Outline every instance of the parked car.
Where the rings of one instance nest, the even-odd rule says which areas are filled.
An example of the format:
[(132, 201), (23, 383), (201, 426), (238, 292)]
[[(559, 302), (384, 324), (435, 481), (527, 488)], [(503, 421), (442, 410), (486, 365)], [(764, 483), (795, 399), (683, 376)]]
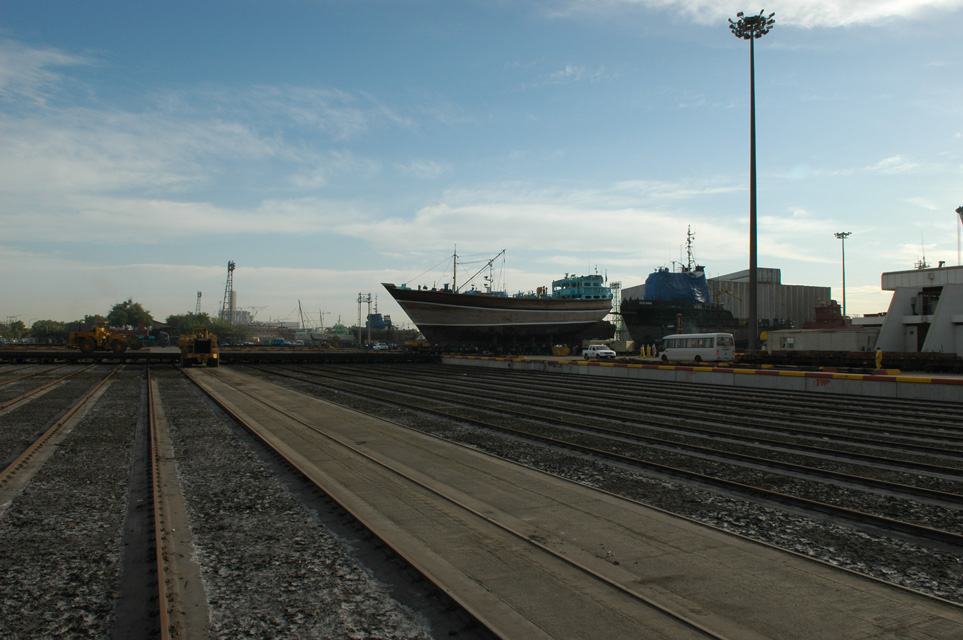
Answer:
[(589, 345), (583, 352), (584, 359), (597, 358), (601, 359), (604, 358), (614, 359), (617, 353), (605, 345)]
[(372, 350), (389, 350), (389, 346), (385, 343), (379, 342), (372, 345)]

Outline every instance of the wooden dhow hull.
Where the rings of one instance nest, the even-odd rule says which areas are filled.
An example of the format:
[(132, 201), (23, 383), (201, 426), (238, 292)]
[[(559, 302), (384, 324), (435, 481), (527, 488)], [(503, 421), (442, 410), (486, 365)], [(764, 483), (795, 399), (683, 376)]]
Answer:
[(611, 310), (611, 300), (581, 300), (546, 297), (515, 297), (477, 293), (454, 293), (450, 291), (400, 288), (392, 284), (382, 283), (386, 289), (431, 344), (485, 344), (489, 345), (526, 344), (565, 344), (577, 339), (580, 334), (604, 319)]

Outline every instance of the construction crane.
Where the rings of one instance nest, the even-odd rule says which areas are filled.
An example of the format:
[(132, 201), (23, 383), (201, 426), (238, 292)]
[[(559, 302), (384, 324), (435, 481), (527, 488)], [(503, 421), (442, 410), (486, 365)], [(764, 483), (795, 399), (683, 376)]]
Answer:
[(233, 286), (233, 273), (235, 269), (235, 262), (232, 260), (228, 262), (228, 271), (224, 297), (219, 315), (219, 319), (233, 325), (235, 322), (235, 304)]
[(267, 308), (267, 306), (253, 306), (249, 307), (241, 307), (238, 309), (245, 310), (249, 309), (252, 311), (250, 321), (253, 322), (256, 316), (259, 311)]
[(200, 316), (201, 312), (201, 306), (202, 292), (198, 290), (197, 294), (195, 312), (195, 316)]

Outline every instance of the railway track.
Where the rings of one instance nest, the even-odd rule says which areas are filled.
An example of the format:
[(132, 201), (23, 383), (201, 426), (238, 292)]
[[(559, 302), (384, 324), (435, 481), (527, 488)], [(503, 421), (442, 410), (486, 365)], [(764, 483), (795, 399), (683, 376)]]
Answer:
[[(397, 519), (425, 518), (432, 521), (432, 554), (481, 554), (486, 547), (519, 550), (499, 557), (499, 561), (516, 567), (512, 578), (542, 589), (550, 584), (552, 590), (544, 595), (556, 601), (554, 616), (560, 607), (578, 613), (576, 617), (597, 620), (591, 613), (602, 602), (605, 608), (596, 615), (612, 617), (605, 610), (639, 606), (645, 611), (623, 623), (623, 630), (650, 628), (669, 630), (670, 637), (729, 638), (691, 618), (691, 612), (675, 610), (544, 543), (543, 533), (528, 533), (509, 519), (498, 519), (498, 507), (483, 507), (453, 491), (450, 485), (431, 476), (414, 473), (408, 463), (376, 455), (358, 441), (358, 434), (332, 435), (331, 429), (320, 429), (292, 396), (259, 389), (243, 379), (232, 378), (220, 372), (215, 376), (191, 373), (192, 378), (221, 406), (309, 477), (322, 477), (306, 450), (284, 441), (283, 433), (297, 428), (319, 436), (332, 446), (324, 446), (325, 464), (349, 467), (352, 475), (381, 477), (378, 486), (397, 507), (410, 495), (412, 514)], [(513, 609), (524, 610), (529, 606), (525, 602), (534, 594), (528, 593), (508, 609), (497, 608), (498, 615), (467, 597), (459, 602), (492, 630), (495, 637), (516, 637), (512, 632), (527, 625), (512, 615)], [(438, 587), (455, 592), (458, 588), (443, 582), (425, 554), (400, 545), (394, 550), (420, 568), (429, 579), (439, 580)], [(391, 541), (391, 528), (382, 529), (381, 513), (393, 510), (382, 500), (377, 503), (378, 516), (360, 509), (356, 515), (378, 536)], [(641, 621), (654, 611), (667, 620), (662, 622)], [(468, 561), (456, 555), (445, 560), (455, 565)], [(529, 628), (530, 637), (541, 637), (537, 628)], [(306, 446), (303, 435), (292, 441)], [(512, 597), (506, 590), (499, 598)], [(458, 539), (462, 544), (445, 544)], [(404, 446), (404, 440), (398, 440), (396, 446)], [(587, 598), (582, 592), (594, 594)]]
[[(97, 397), (118, 369), (114, 368), (101, 378), (81, 395), (72, 401), (66, 409), (52, 421), (31, 441), (16, 443), (23, 446), (21, 450), (6, 451), (7, 455), (13, 458), (0, 472), (0, 513), (9, 503), (10, 497), (23, 490), (39, 467), (48, 459), (57, 445), (61, 442), (75, 422), (75, 416)], [(39, 386), (34, 390), (5, 403), (0, 408), (5, 409), (79, 372), (74, 372), (52, 382)]]
[[(955, 549), (963, 548), (960, 521), (961, 494), (908, 483), (915, 474), (905, 470), (898, 475), (904, 482), (895, 482), (781, 461), (759, 455), (767, 450), (753, 443), (755, 455), (681, 443), (630, 432), (625, 427), (626, 418), (622, 418), (618, 429), (559, 418), (569, 407), (562, 405), (545, 414), (534, 414), (529, 407), (535, 400), (512, 389), (512, 401), (493, 397), (489, 389), (482, 404), (466, 398), (464, 378), (460, 375), (456, 393), (443, 386), (418, 385), (409, 380), (395, 383), (384, 372), (360, 373), (339, 369), (308, 373), (280, 372), (275, 373), (413, 411), (424, 413), (556, 447), (563, 447), (596, 459), (601, 459), (758, 500), (883, 533), (918, 540), (926, 540)], [(915, 470), (942, 476), (938, 482), (953, 487), (961, 487), (959, 471), (932, 466), (927, 470)], [(873, 456), (863, 455), (862, 468), (874, 461)]]
[(717, 423), (730, 422), (757, 427), (762, 431), (802, 435), (865, 444), (891, 445), (902, 448), (920, 441), (936, 440), (936, 450), (956, 449), (963, 452), (963, 410), (957, 404), (893, 399), (869, 399), (852, 396), (814, 396), (808, 393), (721, 387), (704, 384), (682, 385), (657, 381), (606, 379), (602, 383), (599, 379), (552, 374), (534, 376), (512, 372), (482, 370), (473, 373), (472, 380), (479, 390), (503, 388), (507, 379), (512, 379), (513, 388), (555, 400), (570, 401), (573, 394), (585, 393), (589, 388), (597, 405), (643, 411), (667, 419)]
[[(369, 576), (340, 540), (353, 540), (351, 531), (339, 531), (340, 539), (320, 530), (316, 521), (321, 508), (309, 495), (301, 507), (233, 432), (233, 425), (200, 398), (178, 370), (162, 366), (159, 371), (126, 366), (89, 368), (47, 390), (41, 404), (36, 393), (3, 411), (0, 426), (0, 454), (11, 458), (0, 478), (0, 574), (14, 579), (0, 580), (0, 615), (5, 637), (197, 638), (202, 637), (319, 637), (325, 632), (340, 637), (355, 633), (397, 640), (430, 638)], [(465, 631), (463, 621), (453, 622), (451, 614), (426, 613), (432, 607), (414, 601), (405, 604), (442, 628), (472, 640), (486, 637)], [(38, 389), (64, 373), (48, 368), (16, 385), (21, 393), (29, 383)], [(380, 579), (404, 585), (396, 569), (377, 571)], [(358, 539), (353, 548), (362, 551), (368, 543)], [(221, 465), (211, 476), (206, 464)], [(47, 425), (38, 439), (37, 423)]]
[[(913, 567), (932, 585), (929, 592), (963, 602), (963, 580), (959, 579), (960, 531), (948, 525), (959, 515), (963, 467), (954, 413), (938, 403), (916, 403), (936, 417), (903, 429), (895, 416), (880, 427), (884, 432), (902, 432), (894, 439), (847, 418), (865, 405), (840, 401), (828, 429), (806, 418), (807, 409), (781, 404), (782, 424), (750, 408), (773, 397), (756, 391), (745, 397), (728, 389), (720, 395), (747, 409), (744, 423), (737, 411), (708, 420), (697, 411), (673, 413), (661, 405), (659, 385), (648, 385), (644, 394), (632, 384), (587, 378), (414, 365), (386, 366), (250, 368), (282, 387), (257, 423), (276, 424), (284, 413), (302, 429), (316, 429), (313, 410), (299, 410), (304, 394), (346, 402), (356, 408), (469, 442), (475, 447), (566, 475), (631, 498), (661, 505), (653, 493), (713, 510), (753, 537), (763, 525), (778, 536), (793, 537), (810, 547), (870, 545), (856, 553), (873, 567), (835, 556), (828, 561), (914, 586), (914, 581), (891, 575), (890, 561)], [(261, 495), (284, 472), (271, 463), (243, 461), (253, 449), (224, 415), (198, 396), (179, 371), (162, 366), (155, 371), (129, 365), (0, 370), (0, 428), (0, 461), (20, 456), (32, 420), (49, 428), (58, 419), (74, 424), (44, 446), (46, 463), (33, 455), (17, 490), (0, 475), (0, 546), (20, 552), (30, 546), (10, 539), (11, 532), (39, 530), (40, 506), (26, 507), (51, 488), (69, 501), (45, 519), (47, 531), (68, 518), (77, 524), (63, 525), (61, 548), (81, 539), (104, 540), (103, 522), (128, 530), (136, 517), (152, 531), (134, 544), (126, 537), (118, 566), (107, 560), (91, 574), (107, 585), (112, 571), (131, 580), (119, 592), (89, 606), (99, 617), (126, 621), (127, 637), (184, 637), (215, 622), (214, 635), (260, 623), (283, 635), (296, 635), (305, 621), (286, 620), (282, 612), (253, 620), (251, 611), (291, 611), (308, 594), (324, 593), (312, 583), (321, 574), (301, 571), (316, 553), (320, 567), (338, 554), (314, 539), (314, 530), (288, 530), (289, 513), (297, 512), (287, 488)], [(613, 566), (627, 572), (632, 545), (586, 558), (585, 567), (603, 575)], [(520, 525), (527, 517), (503, 525), (503, 534), (551, 548), (556, 524), (533, 533)], [(61, 566), (25, 570), (1, 558), (0, 569), (56, 584), (58, 571), (74, 566), (69, 558), (59, 559)], [(693, 637), (745, 637), (681, 612)], [(357, 455), (377, 439), (349, 433), (340, 439), (352, 462), (343, 465), (358, 476)], [(906, 517), (911, 510), (917, 515), (901, 522), (876, 512), (843, 511), (866, 496)], [(149, 516), (139, 515), (137, 455), (143, 450), (145, 499), (159, 499)], [(0, 588), (0, 618), (13, 620), (32, 611), (13, 611), (21, 600)], [(816, 485), (831, 487), (838, 505), (805, 497)], [(287, 565), (299, 577), (283, 582), (258, 582)], [(73, 491), (88, 491), (104, 479), (104, 498), (66, 498)], [(823, 525), (807, 524), (797, 514), (830, 523), (826, 542), (812, 536)], [(911, 419), (913, 403), (895, 403), (890, 414)], [(377, 471), (385, 487), (401, 483), (396, 471)], [(488, 510), (439, 488), (439, 492), (487, 516)], [(258, 595), (253, 601), (230, 592), (234, 582)], [(334, 596), (336, 602), (373, 601), (367, 594)], [(255, 396), (250, 380), (230, 394)], [(96, 430), (113, 420), (120, 430), (108, 436)], [(748, 468), (760, 485), (737, 481)], [(134, 565), (129, 556), (153, 557), (148, 565)], [(795, 493), (773, 490), (777, 483), (791, 484)], [(408, 476), (428, 471), (410, 462)], [(383, 637), (428, 637), (401, 631)], [(715, 397), (717, 391), (699, 388), (699, 397)], [(180, 564), (184, 558), (198, 560), (193, 568)], [(100, 554), (85, 550), (85, 564)], [(117, 441), (111, 452), (97, 443)], [(57, 481), (81, 477), (58, 489)], [(859, 434), (846, 438), (853, 421)], [(97, 391), (92, 384), (110, 372)], [(640, 401), (651, 411), (639, 416)], [(680, 403), (667, 392), (665, 403)], [(219, 372), (193, 372), (210, 378)], [(930, 441), (912, 448), (913, 439)], [(195, 528), (200, 538), (183, 535)], [(242, 521), (246, 531), (232, 531)]]

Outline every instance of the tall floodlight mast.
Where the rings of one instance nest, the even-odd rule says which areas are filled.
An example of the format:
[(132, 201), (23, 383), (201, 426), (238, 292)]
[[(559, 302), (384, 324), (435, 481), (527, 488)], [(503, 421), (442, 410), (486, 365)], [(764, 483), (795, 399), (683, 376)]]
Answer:
[[(359, 347), (363, 346), (362, 337), (362, 322), (363, 304), (367, 302), (368, 308), (368, 314), (370, 317), (372, 295), (370, 292), (366, 294), (360, 293), (359, 292), (357, 301), (359, 306), (358, 309), (358, 337)], [(369, 325), (367, 334), (368, 342), (370, 342), (370, 323), (365, 323)]]
[(846, 291), (845, 268), (845, 239), (851, 235), (851, 232), (839, 232), (834, 233), (835, 237), (841, 241), (842, 267), (842, 314), (844, 318), (847, 317), (846, 304)]
[(754, 40), (768, 33), (774, 24), (774, 12), (767, 17), (762, 10), (758, 15), (746, 17), (742, 11), (737, 14), (737, 21), (729, 20), (731, 32), (738, 38), (749, 40), (750, 44), (750, 243), (749, 319), (750, 326), (749, 349), (758, 349), (758, 338), (759, 334), (757, 288), (758, 283), (757, 264), (756, 201), (755, 107), (754, 76)]

